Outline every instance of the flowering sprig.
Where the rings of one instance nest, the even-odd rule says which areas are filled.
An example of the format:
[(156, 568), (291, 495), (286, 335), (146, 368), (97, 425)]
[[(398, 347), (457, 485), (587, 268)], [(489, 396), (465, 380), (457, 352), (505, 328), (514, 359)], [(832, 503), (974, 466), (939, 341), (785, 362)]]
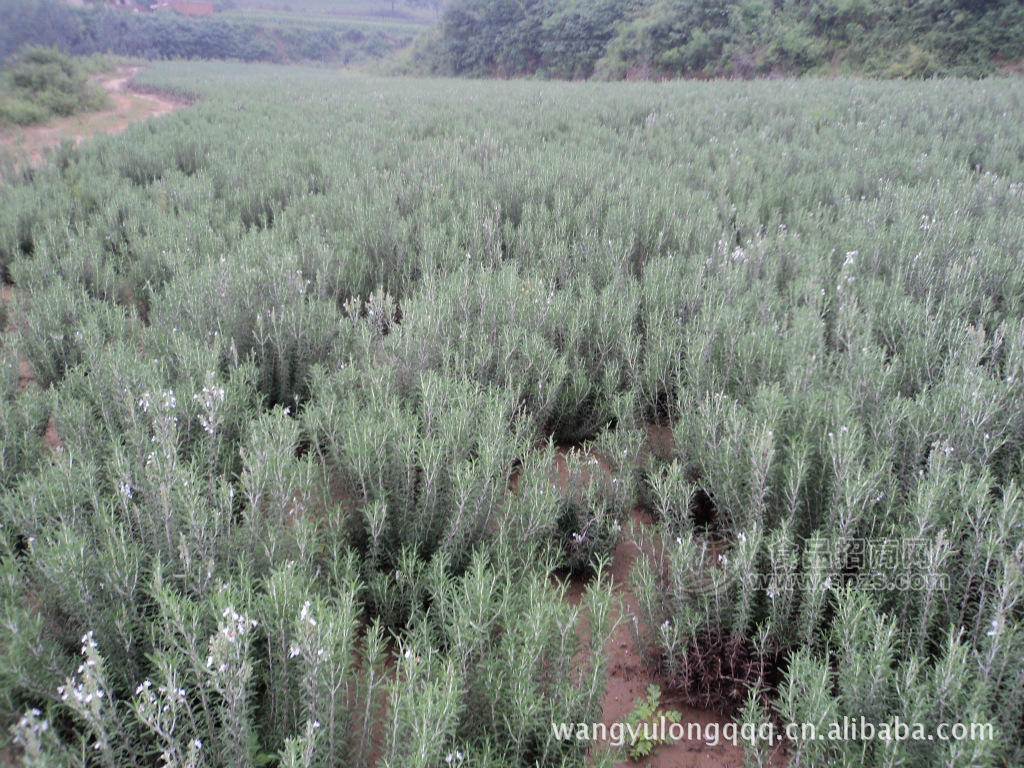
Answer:
[(294, 641), (289, 648), (289, 658), (299, 658), (301, 666), (301, 689), (306, 715), (318, 728), (323, 727), (322, 750), (328, 764), (336, 764), (346, 752), (351, 735), (346, 727), (352, 703), (348, 695), (352, 676), (352, 652), (355, 639), (356, 613), (354, 590), (336, 603), (330, 604), (319, 598), (305, 601), (294, 623)]
[(97, 752), (103, 765), (112, 766), (116, 765), (113, 735), (115, 731), (111, 726), (111, 699), (105, 679), (103, 659), (100, 655), (91, 629), (81, 639), (81, 652), (84, 659), (77, 669), (76, 675), (67, 678), (65, 684), (58, 687), (57, 692), (60, 698), (86, 725), (93, 737), (93, 750)]
[(207, 372), (203, 389), (192, 397), (200, 406), (203, 412), (198, 415), (199, 423), (208, 434), (214, 435), (222, 419), (221, 412), (221, 406), (225, 399), (225, 389), (216, 383), (216, 375), (212, 372)]
[(161, 758), (166, 767), (195, 768), (200, 764), (203, 744), (192, 727), (192, 738), (185, 744), (187, 733), (182, 733), (181, 725), (187, 725), (191, 720), (186, 690), (178, 685), (176, 671), (169, 666), (162, 669), (167, 682), (154, 689), (152, 681), (147, 679), (137, 687), (131, 705), (139, 721), (156, 735), (162, 744)]
[(146, 467), (169, 465), (174, 462), (177, 442), (177, 399), (173, 390), (166, 390), (156, 397), (149, 391), (144, 392), (138, 401), (139, 408), (146, 414), (151, 414), (153, 429), (151, 441), (156, 447), (147, 455), (145, 463)]
[(54, 752), (58, 749), (57, 739), (49, 722), (38, 708), (33, 708), (26, 711), (16, 724), (11, 729), (13, 736), (13, 744), (23, 749), (21, 764), (27, 768), (47, 768), (57, 762)]
[(223, 746), (225, 763), (241, 767), (250, 763), (251, 726), (248, 708), (248, 688), (253, 672), (253, 665), (249, 654), (254, 630), (259, 623), (229, 606), (223, 609), (217, 632), (210, 638), (208, 655), (205, 665), (212, 688), (222, 697), (221, 714), (224, 730), (224, 741)]

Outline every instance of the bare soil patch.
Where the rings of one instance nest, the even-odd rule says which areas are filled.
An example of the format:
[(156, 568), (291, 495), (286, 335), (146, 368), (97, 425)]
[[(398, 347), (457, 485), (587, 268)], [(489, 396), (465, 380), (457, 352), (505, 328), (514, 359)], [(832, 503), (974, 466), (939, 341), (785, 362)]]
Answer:
[[(665, 681), (646, 663), (636, 640), (641, 620), (638, 602), (631, 585), (630, 575), (635, 562), (643, 551), (652, 551), (659, 545), (653, 535), (654, 520), (648, 510), (638, 506), (630, 512), (630, 522), (614, 552), (609, 569), (613, 593), (622, 605), (620, 620), (605, 649), (608, 674), (607, 686), (603, 702), (602, 721), (606, 727), (626, 721), (637, 700), (647, 694), (648, 685), (656, 685), (663, 689), (662, 705), (667, 709), (674, 709), (680, 713), (682, 726), (699, 723), (703, 732), (711, 724), (717, 724), (718, 731), (731, 719), (714, 711), (687, 706), (665, 692)], [(640, 765), (656, 768), (738, 768), (744, 761), (743, 749), (729, 744), (711, 745), (701, 741), (682, 740), (676, 743), (659, 746), (652, 755), (637, 763), (630, 761), (618, 763), (624, 768)], [(611, 470), (608, 461), (598, 453), (573, 446), (560, 446), (554, 455), (553, 480), (563, 491), (567, 486), (569, 475), (566, 456), (577, 453), (592, 466), (607, 473)], [(587, 584), (584, 578), (568, 580), (564, 598), (572, 605), (581, 609), (582, 624), (580, 631), (584, 636), (588, 632), (586, 612), (582, 600)], [(649, 427), (650, 449), (659, 456), (671, 448), (671, 429), (666, 427)], [(514, 475), (512, 485), (513, 493), (519, 477)]]
[(98, 133), (117, 134), (133, 123), (147, 118), (160, 116), (189, 104), (186, 100), (164, 94), (148, 92), (133, 88), (132, 80), (142, 67), (121, 67), (111, 73), (98, 76), (92, 80), (107, 92), (112, 105), (106, 109), (60, 119), (44, 125), (26, 127), (0, 133), (0, 147), (11, 153), (19, 163), (24, 161), (33, 166), (43, 162), (46, 149), (59, 145), (63, 140), (71, 140), (76, 145)]
[[(602, 721), (608, 726), (613, 723), (626, 721), (637, 700), (646, 695), (647, 687), (653, 684), (663, 688), (664, 681), (649, 668), (636, 644), (634, 622), (640, 624), (639, 605), (631, 586), (630, 573), (643, 548), (657, 545), (643, 534), (654, 524), (648, 510), (637, 508), (631, 512), (631, 525), (615, 550), (610, 570), (614, 592), (622, 601), (624, 614), (606, 649), (609, 675), (603, 707)], [(742, 764), (744, 757), (742, 748), (720, 744), (713, 746), (703, 742), (682, 740), (676, 743), (659, 746), (653, 756), (643, 759), (642, 764), (651, 768), (733, 768)], [(682, 724), (699, 723), (703, 731), (711, 723), (717, 724), (719, 730), (731, 720), (713, 711), (686, 706), (663, 694), (663, 704), (680, 712)], [(623, 761), (622, 767), (635, 764)]]
[(648, 448), (653, 455), (661, 459), (671, 461), (674, 444), (674, 435), (671, 426), (662, 424), (648, 423), (643, 426), (647, 434), (648, 442)]
[(995, 55), (991, 61), (996, 67), (999, 74), (1018, 76), (1024, 75), (1024, 59), (1014, 60), (1007, 60)]

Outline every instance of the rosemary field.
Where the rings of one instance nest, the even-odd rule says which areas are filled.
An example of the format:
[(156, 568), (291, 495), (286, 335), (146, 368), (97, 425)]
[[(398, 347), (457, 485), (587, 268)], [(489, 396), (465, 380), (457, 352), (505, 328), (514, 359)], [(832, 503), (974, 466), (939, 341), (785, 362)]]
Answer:
[[(148, 86), (197, 96), (194, 106), (75, 148), (64, 144), (42, 166), (10, 173), (0, 193), (0, 269), (8, 288), (0, 386), (0, 718), (27, 765), (154, 766), (584, 766), (588, 744), (555, 739), (552, 722), (599, 722), (606, 675), (604, 648), (618, 612), (604, 568), (638, 504), (654, 514), (651, 542), (630, 577), (640, 605), (636, 639), (670, 694), (748, 722), (916, 721), (993, 723), (990, 742), (789, 741), (789, 766), (1002, 766), (1024, 761), (1023, 453), (1024, 433), (1024, 88), (1018, 80), (874, 82), (864, 80), (598, 84), (380, 79), (313, 69), (164, 62), (139, 77)], [(565, 488), (549, 478), (556, 448), (584, 443), (603, 463), (599, 472), (570, 460)], [(587, 584), (580, 608), (563, 599), (564, 580)], [(768, 750), (749, 745), (748, 765), (767, 764)], [(673, 438), (658, 452), (646, 438), (656, 428)]]

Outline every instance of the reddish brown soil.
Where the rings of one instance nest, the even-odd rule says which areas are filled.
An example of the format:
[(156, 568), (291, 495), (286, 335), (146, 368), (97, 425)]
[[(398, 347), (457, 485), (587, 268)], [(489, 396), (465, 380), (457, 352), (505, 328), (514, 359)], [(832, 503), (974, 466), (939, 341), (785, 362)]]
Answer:
[(27, 360), (20, 356), (18, 363), (19, 368), (16, 392), (20, 392), (24, 390), (31, 384), (36, 383), (36, 378)]
[(997, 56), (992, 60), (997, 69), (1000, 74), (1009, 75), (1024, 75), (1024, 59), (1016, 60), (1006, 60)]
[[(365, 755), (366, 765), (375, 765), (386, 746), (389, 722), (389, 685), (393, 684), (398, 674), (398, 647), (393, 638), (387, 638), (382, 673), (384, 685), (374, 695), (375, 700), (364, 711), (367, 717), (366, 726), (362, 728), (362, 733), (368, 737), (366, 742), (355, 747), (358, 756)], [(368, 671), (365, 656), (365, 637), (360, 637), (356, 645), (357, 666), (365, 675)]]
[(51, 451), (60, 451), (63, 447), (63, 443), (57, 431), (54, 416), (50, 415), (44, 435), (44, 443)]
[[(654, 552), (657, 545), (653, 529), (653, 519), (647, 510), (636, 508), (631, 511), (630, 524), (615, 550), (608, 574), (612, 581), (612, 591), (623, 607), (618, 624), (606, 647), (608, 678), (603, 705), (602, 720), (606, 727), (626, 721), (637, 700), (646, 695), (648, 686), (661, 685), (662, 681), (649, 670), (636, 644), (634, 622), (640, 622), (638, 601), (631, 588), (630, 575), (634, 564), (642, 551)], [(623, 762), (619, 766), (629, 767), (642, 764), (654, 768), (736, 768), (743, 763), (743, 748), (720, 744), (713, 747), (700, 741), (685, 741), (659, 746), (652, 755), (639, 763)], [(554, 456), (553, 480), (563, 490), (568, 482), (567, 454), (578, 453), (606, 472), (610, 469), (608, 461), (598, 454), (575, 447), (560, 447)], [(699, 723), (702, 731), (709, 724), (716, 723), (720, 730), (730, 719), (717, 713), (685, 706), (674, 701), (663, 693), (662, 705), (680, 712), (682, 726)], [(650, 425), (648, 429), (651, 451), (660, 457), (671, 452), (671, 428)], [(586, 612), (581, 604), (586, 585), (583, 580), (572, 580), (566, 585), (565, 598), (571, 605), (581, 607), (582, 617), (580, 632), (585, 637), (588, 632)]]
[(674, 444), (674, 436), (671, 426), (651, 423), (646, 423), (645, 428), (648, 438), (648, 447), (652, 455), (667, 461), (671, 460)]
[[(641, 622), (638, 603), (630, 584), (630, 573), (643, 548), (655, 546), (649, 535), (653, 521), (648, 511), (638, 508), (631, 511), (631, 525), (616, 548), (609, 571), (613, 586), (613, 593), (622, 601), (623, 611), (620, 621), (607, 646), (608, 681), (603, 707), (602, 721), (606, 726), (626, 721), (637, 700), (646, 695), (648, 686), (653, 684), (661, 687), (661, 680), (651, 673), (635, 643), (633, 621)], [(674, 744), (662, 745), (655, 750), (654, 755), (643, 760), (640, 764), (654, 768), (735, 768), (743, 763), (743, 749), (727, 745), (711, 746), (702, 742), (684, 740)], [(716, 722), (720, 728), (730, 719), (719, 714), (681, 705), (663, 695), (662, 701), (665, 706), (680, 712), (682, 724), (699, 723), (702, 728)], [(576, 583), (567, 594), (567, 599), (578, 604), (584, 587), (583, 583)], [(638, 763), (624, 762), (620, 766), (630, 766)]]
[(608, 460), (598, 452), (590, 450), (584, 450), (575, 446), (560, 446), (555, 449), (554, 466), (556, 474), (555, 482), (561, 490), (565, 490), (569, 482), (569, 472), (568, 461), (569, 457), (578, 457), (585, 462), (582, 471), (585, 480), (589, 480), (592, 471), (599, 469), (608, 475), (612, 469)]

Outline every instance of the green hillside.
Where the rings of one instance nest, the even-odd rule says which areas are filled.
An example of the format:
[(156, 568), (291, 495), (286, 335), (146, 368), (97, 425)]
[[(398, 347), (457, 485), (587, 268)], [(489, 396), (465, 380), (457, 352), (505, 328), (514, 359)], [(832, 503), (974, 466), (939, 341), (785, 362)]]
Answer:
[(413, 67), (440, 73), (480, 76), (538, 74), (550, 77), (644, 78), (729, 76), (740, 77), (814, 73), (859, 73), (885, 77), (926, 77), (936, 74), (983, 75), (997, 72), (1024, 57), (1024, 3), (1012, 0), (733, 0), (448, 0), (439, 29), (420, 43)]
[(229, 59), (278, 63), (317, 62), (338, 65), (384, 58), (410, 43), (424, 25), (408, 18), (384, 16), (322, 16), (295, 14), (279, 11), (228, 11), (194, 19), (173, 12), (133, 13), (97, 4), (77, 9), (56, 0), (1, 0), (8, 14), (0, 28), (0, 64), (14, 56), (26, 44), (54, 46), (70, 54), (108, 53), (150, 59)]

